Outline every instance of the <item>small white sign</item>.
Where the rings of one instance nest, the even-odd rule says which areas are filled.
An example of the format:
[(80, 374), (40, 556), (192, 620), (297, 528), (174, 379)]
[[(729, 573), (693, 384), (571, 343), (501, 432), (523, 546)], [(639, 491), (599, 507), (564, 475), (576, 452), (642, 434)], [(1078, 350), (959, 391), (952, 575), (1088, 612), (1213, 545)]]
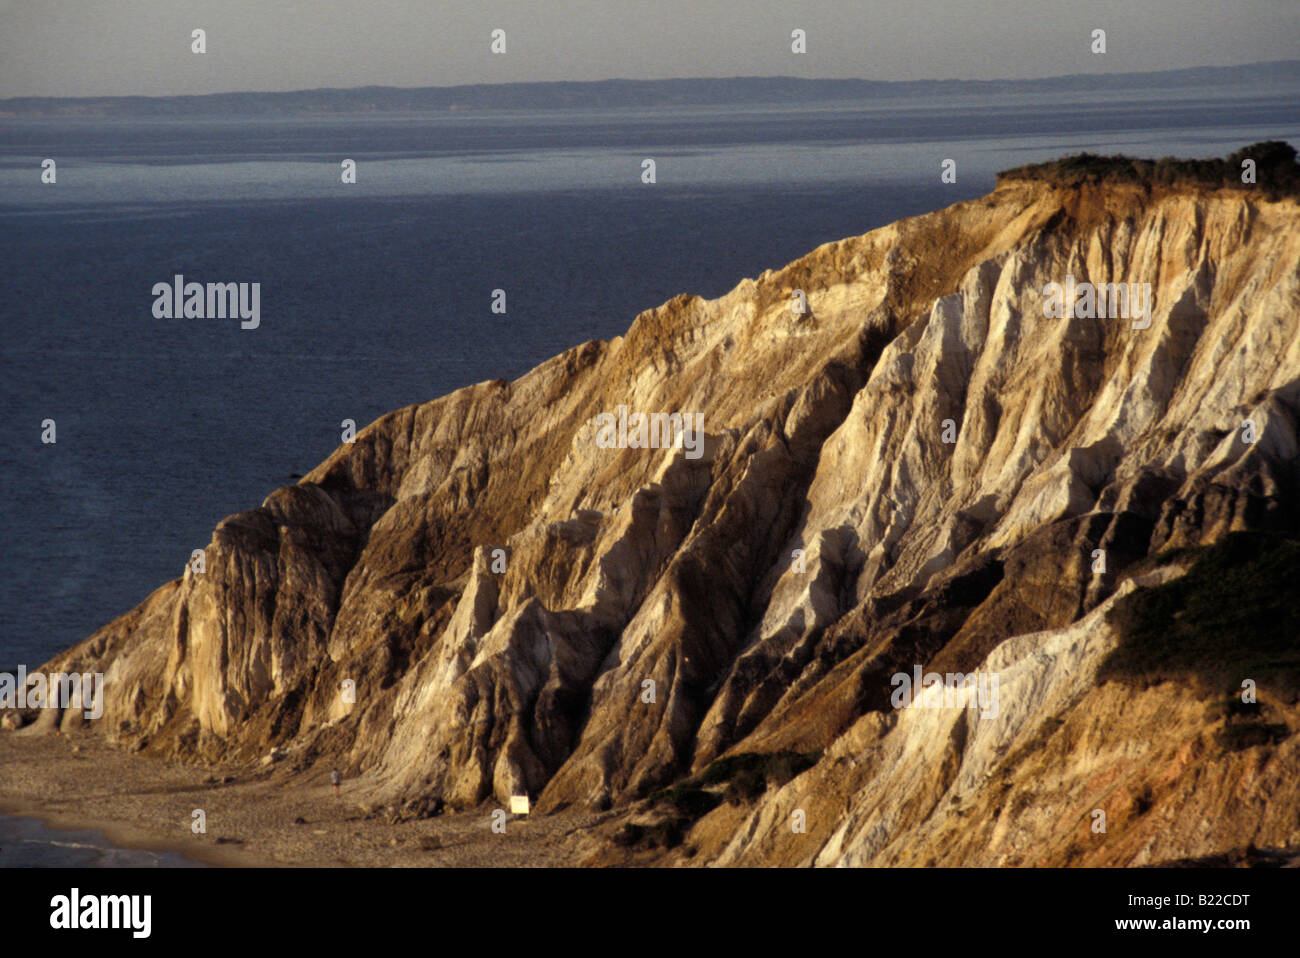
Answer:
[(529, 815), (530, 807), (529, 799), (527, 795), (512, 795), (510, 801), (510, 810), (513, 815)]

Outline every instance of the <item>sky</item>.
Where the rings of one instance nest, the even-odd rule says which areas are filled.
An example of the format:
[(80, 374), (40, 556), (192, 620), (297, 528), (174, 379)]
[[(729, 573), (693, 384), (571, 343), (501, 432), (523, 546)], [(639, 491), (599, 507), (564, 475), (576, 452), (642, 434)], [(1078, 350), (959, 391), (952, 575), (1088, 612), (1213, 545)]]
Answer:
[[(1300, 58), (1300, 0), (634, 0), (470, 0), (0, 0), (0, 96), (166, 95), (387, 85), (412, 87), (523, 81), (766, 75), (892, 80), (1029, 78), (1074, 73), (1143, 71)], [(505, 30), (506, 53), (495, 56), (489, 49), (493, 29)], [(807, 53), (791, 53), (791, 30), (806, 30)], [(191, 53), (191, 31), (206, 30), (207, 53)], [(1106, 53), (1092, 53), (1092, 30), (1106, 30)]]

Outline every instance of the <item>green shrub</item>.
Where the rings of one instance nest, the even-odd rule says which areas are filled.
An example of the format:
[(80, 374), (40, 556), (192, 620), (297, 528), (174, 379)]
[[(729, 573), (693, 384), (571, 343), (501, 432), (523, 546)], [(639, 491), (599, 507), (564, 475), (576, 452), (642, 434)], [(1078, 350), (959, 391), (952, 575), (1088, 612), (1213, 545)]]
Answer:
[(1243, 678), (1288, 694), (1300, 689), (1300, 596), (1295, 587), (1300, 578), (1300, 541), (1278, 534), (1258, 532), (1234, 532), (1212, 546), (1199, 549), (1186, 574), (1162, 585), (1140, 588), (1118, 600), (1108, 616), (1119, 632), (1120, 642), (1101, 666), (1099, 679), (1146, 683), (1172, 679), (1191, 679), (1219, 694), (1239, 694)]
[[(747, 804), (762, 795), (770, 784), (783, 785), (795, 776), (816, 764), (821, 756), (820, 750), (804, 753), (783, 751), (775, 753), (741, 753), (716, 760), (697, 776), (665, 789), (658, 790), (647, 797), (643, 809), (647, 811), (663, 804), (669, 804), (686, 828), (725, 801), (732, 805)], [(714, 789), (720, 785), (726, 786), (720, 792)]]
[(725, 800), (730, 804), (734, 805), (747, 804), (764, 794), (767, 784), (765, 776), (758, 769), (747, 769), (738, 773), (728, 784), (724, 793)]
[(689, 828), (690, 823), (683, 819), (669, 818), (650, 827), (646, 833), (646, 844), (652, 848), (673, 849), (681, 844), (685, 833)]
[(681, 815), (692, 821), (701, 817), (719, 805), (722, 800), (717, 794), (703, 789), (689, 781), (649, 795), (648, 806), (652, 807), (666, 803)]
[(1241, 750), (1260, 745), (1274, 744), (1283, 740), (1290, 735), (1290, 729), (1284, 724), (1279, 723), (1267, 724), (1249, 723), (1251, 724), (1229, 724), (1219, 730), (1217, 737), (1218, 744), (1225, 749), (1233, 751)]
[[(1100, 156), (1084, 153), (1044, 163), (1027, 165), (998, 173), (998, 180), (1013, 179), (1046, 181), (1066, 185), (1078, 185), (1084, 183), (1134, 183), (1148, 185), (1220, 188), (1258, 189), (1271, 195), (1300, 195), (1300, 167), (1296, 163), (1296, 150), (1283, 141), (1265, 141), (1248, 146), (1222, 159), (1179, 159), (1168, 157), (1153, 161), (1120, 156)], [(1256, 184), (1242, 184), (1242, 161), (1252, 158), (1256, 165)]]
[(818, 751), (803, 753), (783, 751), (774, 753), (741, 753), (724, 757), (713, 762), (698, 778), (699, 785), (710, 785), (731, 782), (740, 774), (755, 773), (763, 777), (764, 781), (771, 780), (783, 784), (798, 774), (816, 764), (822, 754)]
[(645, 826), (629, 822), (620, 827), (615, 833), (612, 840), (617, 845), (621, 847), (634, 847), (642, 842), (646, 831)]
[(617, 830), (612, 839), (616, 845), (626, 848), (636, 848), (640, 847), (672, 849), (680, 845), (691, 824), (684, 818), (669, 818), (651, 825), (646, 825), (635, 823), (626, 823)]

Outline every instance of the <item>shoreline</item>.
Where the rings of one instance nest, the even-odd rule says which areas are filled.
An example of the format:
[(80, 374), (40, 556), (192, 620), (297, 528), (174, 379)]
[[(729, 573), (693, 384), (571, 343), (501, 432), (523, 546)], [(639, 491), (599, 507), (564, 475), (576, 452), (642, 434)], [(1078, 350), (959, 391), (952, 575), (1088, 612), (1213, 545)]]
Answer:
[[(264, 867), (278, 864), (250, 854), (236, 847), (187, 841), (182, 837), (171, 838), (118, 816), (52, 806), (67, 799), (45, 799), (31, 794), (26, 782), (34, 776), (43, 784), (46, 777), (33, 775), (32, 759), (50, 763), (51, 777), (60, 777), (68, 762), (103, 757), (97, 754), (100, 748), (106, 753), (125, 756), (129, 755), (88, 736), (49, 735), (17, 739), (13, 731), (0, 735), (0, 763), (10, 774), (0, 784), (0, 814), (9, 818), (36, 820), (49, 829), (64, 831), (92, 831), (100, 833), (108, 843), (121, 849), (175, 854), (208, 867)], [(157, 760), (129, 756), (139, 762), (153, 763)], [(17, 741), (23, 741), (18, 751), (12, 747)], [(21, 784), (14, 788), (16, 778)]]
[[(317, 784), (321, 770), (294, 773), (282, 768), (260, 769), (195, 766), (131, 753), (109, 745), (95, 733), (40, 734), (0, 731), (0, 816), (37, 820), (50, 829), (98, 832), (116, 848), (178, 855), (204, 866), (242, 868), (345, 867), (557, 867), (583, 865), (604, 847), (595, 830), (610, 814), (572, 810), (542, 817), (507, 817), (505, 834), (492, 831), (494, 804), (420, 820), (394, 821), (383, 809), (355, 801), (368, 784), (363, 778), (344, 783), (342, 798), (333, 798), (329, 784)], [(193, 809), (204, 809), (206, 832), (195, 835), (189, 829)]]
[[(102, 838), (104, 852), (146, 852), (183, 858), (186, 864), (198, 867), (218, 867), (243, 864), (226, 860), (225, 856), (210, 855), (204, 850), (176, 846), (150, 836), (141, 831), (117, 823), (109, 822), (75, 820), (61, 815), (51, 815), (41, 810), (0, 801), (0, 821), (39, 823), (46, 830), (54, 834), (66, 832), (72, 834), (91, 832)], [(173, 862), (160, 862), (158, 867), (182, 867)], [(69, 864), (53, 867), (88, 867)], [(21, 866), (13, 867), (46, 867), (41, 865)]]

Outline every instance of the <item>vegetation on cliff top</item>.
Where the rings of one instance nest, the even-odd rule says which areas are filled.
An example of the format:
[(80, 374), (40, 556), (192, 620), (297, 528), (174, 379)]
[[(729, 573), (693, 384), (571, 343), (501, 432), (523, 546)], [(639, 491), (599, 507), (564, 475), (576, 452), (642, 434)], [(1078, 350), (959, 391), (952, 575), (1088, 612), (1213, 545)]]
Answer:
[[(1264, 141), (1245, 147), (1222, 159), (1180, 159), (1168, 157), (1153, 161), (1122, 156), (1102, 156), (1085, 153), (1043, 163), (1026, 165), (998, 173), (998, 185), (1009, 180), (1045, 181), (1067, 186), (1124, 183), (1172, 187), (1257, 189), (1274, 199), (1280, 196), (1300, 196), (1300, 166), (1296, 162), (1297, 151), (1285, 141)], [(1255, 183), (1243, 183), (1243, 162), (1248, 159), (1255, 162)]]

